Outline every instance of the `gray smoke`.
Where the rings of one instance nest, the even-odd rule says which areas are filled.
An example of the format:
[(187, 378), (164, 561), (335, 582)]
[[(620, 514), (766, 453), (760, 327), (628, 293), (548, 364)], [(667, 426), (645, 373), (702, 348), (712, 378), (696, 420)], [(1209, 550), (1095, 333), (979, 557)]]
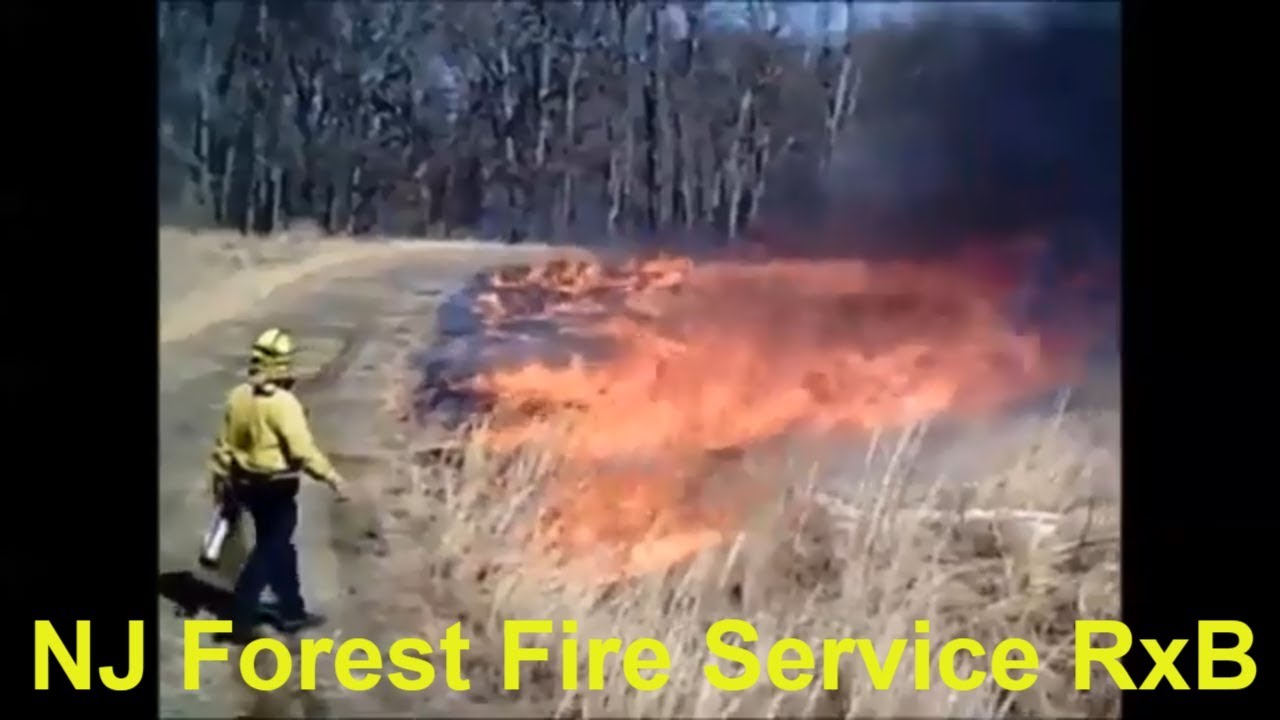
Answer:
[(839, 146), (828, 176), (819, 181), (814, 204), (784, 201), (771, 207), (774, 227), (809, 228), (811, 232), (760, 238), (775, 252), (891, 252), (950, 248), (976, 239), (993, 243), (1015, 241), (1033, 234), (1044, 237), (1064, 263), (1118, 252), (1120, 208), (1120, 30), (1116, 3), (1049, 5), (1016, 24), (1001, 16), (977, 13), (927, 15), (887, 37), (884, 33), (860, 46), (865, 80), (855, 118)]

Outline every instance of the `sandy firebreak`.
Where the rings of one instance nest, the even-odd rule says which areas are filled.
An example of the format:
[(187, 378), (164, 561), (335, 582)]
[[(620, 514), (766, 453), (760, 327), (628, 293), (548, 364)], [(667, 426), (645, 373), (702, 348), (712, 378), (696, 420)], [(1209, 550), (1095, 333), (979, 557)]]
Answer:
[[(460, 668), (471, 689), (402, 692), (385, 681), (362, 693), (337, 686), (332, 657), (320, 657), (315, 691), (254, 692), (240, 682), (235, 649), (228, 664), (205, 664), (199, 691), (183, 690), (181, 607), (201, 615), (200, 601), (159, 600), (161, 713), (166, 716), (823, 715), (1114, 714), (1114, 692), (1076, 693), (1070, 648), (1073, 620), (1113, 618), (1118, 611), (1119, 412), (1114, 379), (1088, 370), (1078, 336), (1028, 334), (998, 312), (1016, 282), (966, 266), (869, 266), (858, 263), (695, 264), (677, 256), (605, 266), (581, 252), (471, 244), (334, 242), (269, 246), (222, 277), (199, 276), (196, 290), (162, 292), (160, 530), (162, 575), (172, 597), (230, 587), (237, 552), (220, 578), (195, 571), (195, 554), (209, 505), (201, 495), (203, 465), (223, 394), (242, 369), (245, 346), (265, 324), (290, 327), (301, 344), (302, 393), (320, 441), (355, 488), (352, 503), (334, 504), (319, 483), (303, 489), (297, 538), (307, 599), (331, 621), (313, 637), (364, 638), (383, 649), (406, 637), (439, 638), (456, 623), (471, 643)], [(844, 670), (839, 690), (784, 692), (767, 684), (727, 695), (701, 682), (706, 628), (731, 616), (751, 622), (763, 647), (781, 638), (906, 638), (923, 617), (937, 645), (962, 636), (992, 647), (1001, 638), (1022, 638), (1040, 651), (1040, 678), (1033, 688), (1013, 695), (990, 683), (958, 696), (941, 684), (873, 692), (868, 678)], [(519, 693), (503, 689), (503, 625), (530, 620), (574, 621), (580, 637), (654, 638), (671, 651), (672, 678), (660, 691), (641, 693), (606, 669), (602, 690), (565, 690), (549, 666), (524, 670)], [(443, 301), (468, 296), (477, 337), (444, 329)], [(448, 430), (436, 421), (441, 399), (472, 402), (472, 423)], [(162, 266), (181, 267), (195, 243), (162, 242)], [(442, 356), (469, 372), (434, 378)], [(557, 663), (560, 638), (549, 634), (544, 645)], [(258, 673), (270, 676), (274, 660), (263, 654)], [(208, 238), (202, 248), (241, 246)], [(566, 347), (576, 359), (552, 361)]]
[[(547, 254), (541, 247), (516, 248), (465, 242), (361, 243), (340, 240), (308, 243), (267, 241), (258, 247), (218, 235), (194, 236), (168, 231), (162, 233), (161, 266), (172, 274), (161, 294), (161, 405), (160, 532), (162, 573), (193, 572), (197, 584), (187, 583), (186, 592), (200, 593), (204, 583), (227, 590), (244, 555), (245, 536), (232, 546), (220, 578), (197, 570), (195, 559), (209, 507), (201, 492), (205, 460), (224, 394), (241, 374), (249, 341), (266, 325), (290, 327), (300, 342), (301, 391), (322, 444), (356, 489), (355, 501), (335, 508), (322, 486), (306, 487), (300, 500), (299, 552), (304, 589), (310, 602), (332, 619), (325, 632), (370, 637), (404, 632), (400, 629), (375, 630), (360, 608), (373, 556), (378, 549), (377, 489), (370, 478), (386, 467), (388, 426), (385, 407), (388, 369), (432, 334), (435, 304), (482, 268), (506, 262), (535, 260)], [(306, 715), (359, 712), (376, 700), (352, 694), (361, 704), (348, 708), (326, 688), (306, 694), (259, 694), (239, 685), (232, 665), (205, 678), (200, 692), (182, 691), (181, 622), (170, 599), (159, 604), (161, 647), (161, 713), (166, 716)]]
[(162, 344), (185, 339), (216, 323), (250, 313), (263, 300), (278, 289), (332, 269), (359, 263), (385, 264), (424, 253), (442, 261), (465, 260), (470, 256), (491, 256), (498, 262), (545, 252), (545, 247), (525, 245), (523, 250), (508, 250), (506, 246), (467, 240), (434, 241), (426, 240), (400, 240), (358, 241), (343, 238), (297, 241), (285, 234), (275, 238), (246, 242), (240, 237), (225, 233), (194, 233), (163, 229), (160, 234), (161, 305), (160, 340)]

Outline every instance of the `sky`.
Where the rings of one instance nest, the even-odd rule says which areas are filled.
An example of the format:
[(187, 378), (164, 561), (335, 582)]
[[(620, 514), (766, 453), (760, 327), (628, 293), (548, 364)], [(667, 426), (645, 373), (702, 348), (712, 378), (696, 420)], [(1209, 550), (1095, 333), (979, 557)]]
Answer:
[[(876, 27), (887, 22), (909, 22), (914, 18), (933, 9), (966, 10), (999, 16), (1012, 20), (1021, 20), (1050, 2), (989, 1), (913, 2), (905, 1), (859, 0), (853, 3), (855, 23), (864, 28)], [(779, 14), (782, 25), (789, 32), (818, 33), (824, 24), (829, 32), (844, 32), (847, 20), (846, 3), (841, 0), (794, 0), (768, 3), (770, 10)], [(723, 19), (732, 21), (744, 17), (750, 4), (743, 0), (712, 0), (709, 4), (714, 14)], [(1093, 6), (1118, 8), (1119, 2), (1093, 2)], [(1081, 5), (1084, 2), (1053, 2), (1058, 6)]]

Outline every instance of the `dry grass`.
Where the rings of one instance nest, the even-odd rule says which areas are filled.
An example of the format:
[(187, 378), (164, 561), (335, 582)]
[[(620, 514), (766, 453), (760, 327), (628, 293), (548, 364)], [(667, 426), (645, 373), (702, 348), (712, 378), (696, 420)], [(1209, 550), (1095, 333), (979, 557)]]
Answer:
[[(992, 428), (979, 442), (945, 454), (922, 428), (879, 438), (856, 455), (823, 453), (798, 442), (756, 450), (712, 470), (721, 487), (761, 478), (776, 487), (776, 502), (761, 505), (734, 539), (662, 574), (590, 587), (529, 572), (523, 534), (556, 453), (534, 447), (514, 457), (493, 457), (471, 436), (459, 438), (460, 462), (445, 462), (434, 452), (442, 437), (434, 429), (408, 428), (390, 453), (391, 471), (366, 478), (379, 512), (385, 551), (359, 558), (379, 565), (367, 576), (380, 578), (367, 611), (367, 626), (394, 637), (420, 635), (434, 643), (457, 621), (470, 642), (462, 672), (472, 683), (469, 693), (448, 692), (438, 659), (437, 687), (410, 696), (416, 714), (451, 716), (1055, 716), (1116, 716), (1119, 693), (1102, 681), (1088, 694), (1073, 690), (1072, 635), (1074, 620), (1115, 618), (1119, 607), (1118, 529), (1119, 435), (1116, 413), (1071, 412)], [(875, 690), (861, 659), (847, 655), (840, 664), (839, 689), (825, 690), (820, 676), (798, 693), (775, 690), (764, 673), (754, 688), (736, 693), (717, 691), (704, 677), (707, 627), (724, 618), (742, 618), (757, 628), (761, 655), (775, 639), (793, 637), (809, 642), (822, 669), (821, 639), (866, 638), (882, 659), (894, 638), (916, 639), (915, 621), (927, 620), (933, 653), (954, 637), (974, 638), (989, 651), (1005, 637), (1023, 638), (1038, 650), (1040, 671), (1030, 691), (1009, 694), (987, 679), (976, 691), (952, 692), (941, 682), (934, 662), (929, 690), (915, 690), (914, 643), (908, 642), (891, 690)], [(435, 252), (493, 247), (477, 243), (357, 243), (347, 240), (245, 240), (223, 236), (162, 235), (161, 254), (169, 340), (240, 312), (272, 288), (372, 252), (395, 254), (397, 245)], [(561, 690), (559, 634), (545, 638), (551, 663), (525, 667), (519, 692), (503, 689), (503, 622), (514, 619), (575, 620), (583, 647), (589, 638), (657, 638), (669, 651), (671, 674), (666, 686), (650, 693), (630, 689), (614, 656), (607, 666), (603, 690)], [(403, 413), (410, 376), (388, 381), (388, 409)], [(987, 659), (962, 656), (972, 669), (989, 670)]]
[[(592, 588), (529, 572), (521, 527), (531, 513), (552, 458), (532, 449), (515, 457), (491, 457), (477, 442), (464, 443), (457, 463), (442, 462), (421, 444), (406, 439), (381, 489), (388, 552), (382, 559), (377, 623), (436, 641), (457, 621), (471, 643), (462, 668), (472, 687), (466, 694), (452, 694), (442, 685), (420, 699), (419, 712), (500, 716), (985, 716), (1116, 716), (1119, 693), (1097, 680), (1091, 693), (1074, 691), (1073, 626), (1076, 619), (1110, 619), (1119, 615), (1117, 414), (1073, 412), (1020, 424), (1015, 443), (992, 443), (966, 479), (944, 476), (930, 469), (928, 437), (919, 429), (879, 439), (862, 459), (823, 471), (799, 446), (752, 453), (718, 471), (722, 481), (766, 477), (777, 483), (777, 502), (749, 517), (736, 538), (660, 575)], [(838, 689), (822, 689), (822, 638), (868, 638), (882, 660), (892, 638), (916, 639), (915, 621), (927, 620), (934, 655), (951, 638), (974, 638), (989, 651), (985, 659), (959, 655), (958, 668), (989, 670), (990, 649), (1007, 637), (1025, 638), (1038, 651), (1040, 671), (1032, 689), (1007, 693), (988, 679), (976, 690), (955, 693), (940, 682), (935, 658), (929, 690), (915, 689), (913, 643), (908, 641), (892, 689), (876, 691), (856, 654), (842, 659)], [(561, 691), (559, 633), (545, 638), (551, 663), (526, 665), (518, 692), (503, 689), (503, 622), (515, 619), (575, 620), (584, 653), (588, 638), (657, 638), (670, 651), (670, 680), (658, 691), (630, 690), (615, 656), (609, 663), (602, 690)], [(713, 621), (741, 617), (758, 629), (760, 657), (777, 638), (799, 638), (813, 645), (818, 672), (809, 688), (794, 693), (773, 689), (764, 671), (755, 687), (739, 693), (717, 691), (705, 678), (702, 667), (711, 660), (704, 636)], [(581, 688), (586, 688), (587, 668), (580, 663)]]
[[(419, 635), (435, 643), (457, 621), (470, 641), (462, 669), (472, 686), (468, 693), (448, 692), (438, 658), (437, 686), (410, 696), (416, 715), (467, 716), (1091, 716), (1117, 716), (1120, 695), (1105, 681), (1089, 694), (1074, 691), (1071, 656), (1074, 620), (1115, 618), (1119, 607), (1118, 535), (1119, 435), (1116, 413), (1069, 412), (995, 428), (959, 453), (942, 453), (922, 429), (881, 437), (854, 457), (820, 453), (800, 443), (758, 449), (713, 470), (722, 486), (763, 478), (777, 487), (776, 502), (760, 506), (732, 540), (662, 574), (591, 587), (529, 572), (523, 534), (556, 453), (534, 447), (514, 457), (493, 457), (471, 436), (459, 438), (460, 462), (441, 462), (435, 429), (407, 428), (388, 457), (393, 470), (366, 478), (380, 517), (384, 551), (362, 557), (380, 584), (366, 589), (368, 627), (394, 637)], [(816, 668), (822, 668), (821, 639), (868, 639), (882, 659), (894, 638), (916, 639), (915, 621), (927, 620), (934, 654), (952, 637), (974, 638), (990, 651), (1002, 638), (1023, 638), (1038, 650), (1040, 671), (1030, 691), (1009, 694), (987, 679), (976, 691), (952, 692), (940, 681), (935, 661), (928, 690), (915, 690), (913, 642), (906, 645), (892, 689), (875, 690), (859, 657), (847, 656), (840, 664), (839, 689), (825, 690), (820, 677), (798, 693), (772, 689), (765, 673), (753, 689), (735, 694), (714, 689), (702, 669), (712, 659), (704, 640), (709, 625), (724, 618), (743, 618), (758, 630), (760, 654), (777, 638), (796, 637), (814, 645)], [(278, 240), (252, 244), (217, 236), (179, 240), (166, 252), (162, 232), (162, 254), (186, 276), (169, 278), (173, 301), (167, 306), (184, 331), (235, 314), (245, 287), (267, 276), (282, 284), (352, 258), (341, 248), (365, 243)], [(657, 638), (669, 651), (671, 676), (664, 688), (648, 693), (630, 689), (614, 657), (607, 666), (603, 690), (562, 691), (559, 681), (559, 634), (546, 637), (551, 663), (525, 667), (519, 692), (503, 689), (503, 622), (514, 619), (575, 620), (583, 647), (589, 638)], [(400, 376), (387, 383), (388, 409), (403, 415), (412, 378)], [(972, 669), (989, 670), (987, 659), (962, 656)], [(281, 270), (276, 275), (243, 273), (253, 267)]]

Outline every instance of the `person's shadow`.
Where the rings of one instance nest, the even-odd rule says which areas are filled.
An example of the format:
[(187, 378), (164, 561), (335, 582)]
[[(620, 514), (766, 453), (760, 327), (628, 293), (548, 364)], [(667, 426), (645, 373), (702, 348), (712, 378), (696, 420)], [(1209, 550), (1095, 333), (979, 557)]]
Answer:
[[(232, 620), (233, 596), (231, 592), (199, 578), (189, 571), (173, 571), (161, 573), (158, 580), (159, 594), (174, 603), (176, 615), (187, 618), (194, 618), (202, 614), (208, 614), (219, 620)], [(263, 603), (259, 605), (258, 622), (269, 625), (278, 631), (282, 630), (280, 616), (274, 603)]]
[[(175, 604), (175, 613), (181, 617), (194, 618), (202, 614), (207, 614), (221, 620), (230, 620), (233, 596), (230, 591), (202, 579), (188, 571), (161, 572), (158, 582), (159, 594)], [(277, 693), (252, 691), (240, 680), (240, 685), (249, 693), (251, 710), (249, 714), (243, 714), (238, 717), (284, 717), (278, 706), (281, 702), (287, 705), (296, 700), (302, 703), (306, 716), (327, 716), (324, 699), (311, 692), (292, 693), (287, 692), (282, 695)], [(259, 622), (280, 631), (280, 620), (273, 603), (262, 603), (259, 608)], [(243, 643), (228, 634), (220, 634), (213, 637), (214, 642), (238, 645)], [(260, 664), (258, 672), (265, 672)]]

